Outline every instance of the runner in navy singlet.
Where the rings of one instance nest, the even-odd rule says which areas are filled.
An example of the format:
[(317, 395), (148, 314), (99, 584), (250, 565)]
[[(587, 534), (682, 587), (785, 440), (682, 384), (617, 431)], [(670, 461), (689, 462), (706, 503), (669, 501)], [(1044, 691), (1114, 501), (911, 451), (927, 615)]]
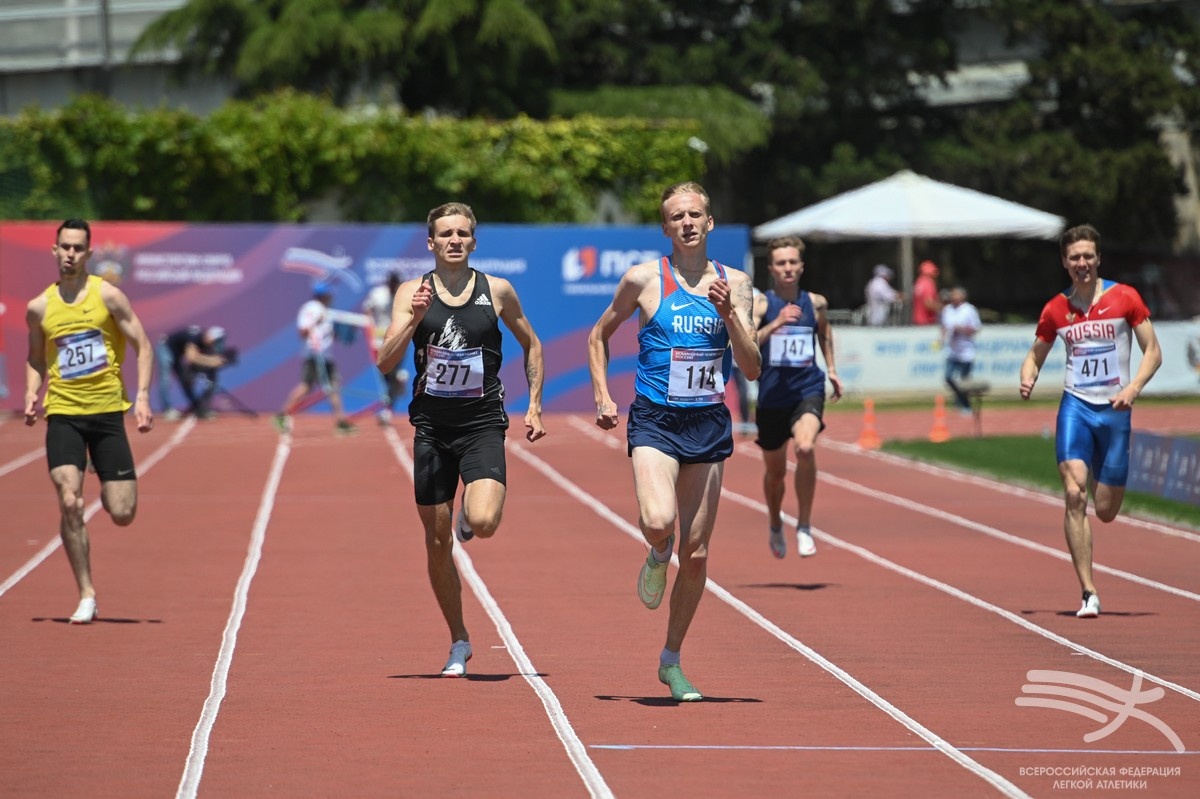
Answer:
[(787, 445), (790, 441), (798, 459), (793, 482), (798, 501), (796, 536), (798, 553), (805, 558), (817, 553), (810, 527), (817, 472), (815, 448), (818, 435), (824, 428), (823, 416), (827, 375), (815, 361), (818, 346), (827, 367), (833, 402), (841, 396), (842, 386), (836, 372), (832, 331), (826, 314), (828, 303), (824, 296), (800, 290), (799, 281), (804, 272), (804, 242), (795, 236), (768, 241), (768, 266), (775, 287), (755, 302), (754, 323), (763, 364), (756, 413), (758, 444), (764, 453), (764, 492), (768, 510), (769, 546), (778, 559), (787, 555), (781, 512), (787, 469)]

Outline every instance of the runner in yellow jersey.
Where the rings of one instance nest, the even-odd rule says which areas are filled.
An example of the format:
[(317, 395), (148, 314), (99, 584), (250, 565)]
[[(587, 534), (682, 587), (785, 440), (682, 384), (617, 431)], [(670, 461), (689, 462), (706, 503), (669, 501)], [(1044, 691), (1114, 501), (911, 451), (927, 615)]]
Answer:
[[(102, 504), (116, 525), (127, 526), (135, 519), (137, 505), (136, 471), (124, 424), (124, 414), (133, 404), (138, 431), (147, 433), (154, 426), (149, 396), (153, 367), (153, 349), (125, 293), (85, 269), (91, 255), (89, 224), (82, 219), (69, 219), (59, 226), (53, 249), (60, 279), (28, 304), (29, 353), (26, 371), (25, 424), (34, 425), (38, 418), (38, 401), (45, 387), (44, 408), (47, 421), (46, 450), (51, 479), (58, 495), (61, 513), (60, 534), (78, 585), (80, 601), (69, 622), (84, 625), (97, 618), (96, 592), (92, 582), (88, 536), (84, 521), (83, 476), (89, 453), (100, 482)], [(127, 343), (132, 344), (137, 356), (137, 396), (130, 404), (121, 375)]]

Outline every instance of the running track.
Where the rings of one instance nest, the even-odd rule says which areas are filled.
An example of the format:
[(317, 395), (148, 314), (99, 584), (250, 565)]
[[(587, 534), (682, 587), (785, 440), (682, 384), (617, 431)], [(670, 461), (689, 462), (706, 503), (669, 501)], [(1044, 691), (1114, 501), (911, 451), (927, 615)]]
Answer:
[[(133, 439), (140, 472), (141, 509), (134, 526), (119, 530), (96, 507), (96, 479), (89, 475), (87, 500), (101, 619), (87, 628), (64, 623), (75, 604), (74, 583), (57, 539), (57, 514), (36, 432), (8, 417), (0, 427), (0, 797), (411, 797), (1070, 796), (1200, 796), (1200, 532), (1123, 519), (1096, 528), (1102, 617), (1077, 621), (1078, 592), (1063, 546), (1058, 498), (857, 450), (858, 416), (833, 413), (819, 455), (816, 558), (775, 560), (767, 549), (759, 456), (748, 438), (729, 462), (706, 595), (685, 645), (684, 667), (707, 701), (677, 706), (655, 678), (667, 612), (642, 609), (633, 586), (643, 556), (623, 435), (598, 431), (585, 416), (552, 416), (547, 437), (531, 446), (514, 432), (509, 444), (509, 502), (499, 535), (458, 550), (475, 655), (465, 681), (439, 678), (449, 641), (426, 582), (422, 535), (412, 503), (410, 427), (364, 424), (358, 436), (338, 439), (326, 417), (302, 416), (293, 439), (280, 439), (265, 419), (165, 425)], [(1117, 704), (1099, 707), (1096, 691), (1056, 697), (1074, 711), (1016, 704), (1056, 698), (1021, 691), (1034, 669), (1082, 675), (1127, 691), (1139, 680), (1146, 701), (1101, 739), (1083, 739), (1115, 719)], [(1053, 425), (1053, 410), (984, 413), (988, 433)], [(929, 414), (879, 414), (882, 435), (923, 435)], [(1196, 411), (1146, 408), (1134, 420), (1151, 429), (1182, 428)], [(950, 418), (955, 435), (970, 434), (970, 419)]]

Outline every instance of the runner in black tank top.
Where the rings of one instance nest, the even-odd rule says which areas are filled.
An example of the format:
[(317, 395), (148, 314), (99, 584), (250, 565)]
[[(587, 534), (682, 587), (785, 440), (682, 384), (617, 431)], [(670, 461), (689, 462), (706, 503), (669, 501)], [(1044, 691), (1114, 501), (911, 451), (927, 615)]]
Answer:
[[(427, 246), (434, 256), (435, 268), (429, 273), (401, 284), (394, 297), (391, 322), (377, 355), (377, 367), (385, 374), (397, 367), (409, 344), (413, 343), (416, 378), (408, 415), (414, 427), (413, 468), (415, 501), (425, 536), (429, 579), (451, 637), (450, 657), (441, 671), (444, 677), (462, 677), (473, 654), (462, 611), (461, 582), (453, 556), (455, 541), (491, 538), (500, 523), (506, 497), (505, 435), (510, 421), (504, 407), (505, 392), (499, 377), (502, 338), (498, 323), (502, 321), (522, 349), (529, 392), (524, 422), (528, 442), (546, 435), (540, 418), (544, 368), (541, 344), (524, 314), (516, 293), (509, 281), (473, 270), (467, 262), (476, 245), (476, 218), (468, 205), (450, 202), (429, 211)], [(460, 479), (464, 487), (462, 502), (455, 520), (455, 499)]]
[[(448, 304), (435, 292), (429, 308), (413, 336), (416, 377), (413, 400), (408, 408), (412, 425), (464, 430), (491, 427), (507, 429), (509, 421), (504, 405), (504, 388), (499, 376), (502, 359), (502, 338), (488, 280), (473, 269), (467, 269), (474, 276), (474, 288), (464, 304), (456, 306)], [(422, 277), (423, 282), (433, 280), (431, 271)], [(474, 373), (481, 365), (481, 372)]]

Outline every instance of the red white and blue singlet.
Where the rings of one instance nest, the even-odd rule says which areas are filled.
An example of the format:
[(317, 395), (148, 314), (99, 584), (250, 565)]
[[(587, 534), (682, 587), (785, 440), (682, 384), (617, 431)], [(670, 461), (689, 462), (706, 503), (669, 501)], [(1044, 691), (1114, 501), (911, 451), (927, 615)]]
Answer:
[(1065, 392), (1093, 404), (1106, 403), (1118, 394), (1122, 387), (1130, 382), (1130, 356), (1133, 329), (1149, 318), (1149, 310), (1136, 290), (1130, 286), (1102, 279), (1099, 287), (1100, 297), (1085, 312), (1071, 303), (1069, 290), (1057, 295), (1044, 306), (1036, 331), (1037, 338), (1052, 344), (1056, 336), (1062, 339), (1066, 352)]
[[(636, 394), (658, 405), (681, 407), (716, 405), (724, 403), (726, 382), (729, 377), (732, 363), (728, 333), (725, 323), (707, 297), (688, 293), (675, 279), (669, 259), (663, 256), (659, 264), (661, 296), (658, 310), (638, 333), (640, 349), (635, 380)], [(713, 260), (720, 279), (726, 279), (725, 267)]]

